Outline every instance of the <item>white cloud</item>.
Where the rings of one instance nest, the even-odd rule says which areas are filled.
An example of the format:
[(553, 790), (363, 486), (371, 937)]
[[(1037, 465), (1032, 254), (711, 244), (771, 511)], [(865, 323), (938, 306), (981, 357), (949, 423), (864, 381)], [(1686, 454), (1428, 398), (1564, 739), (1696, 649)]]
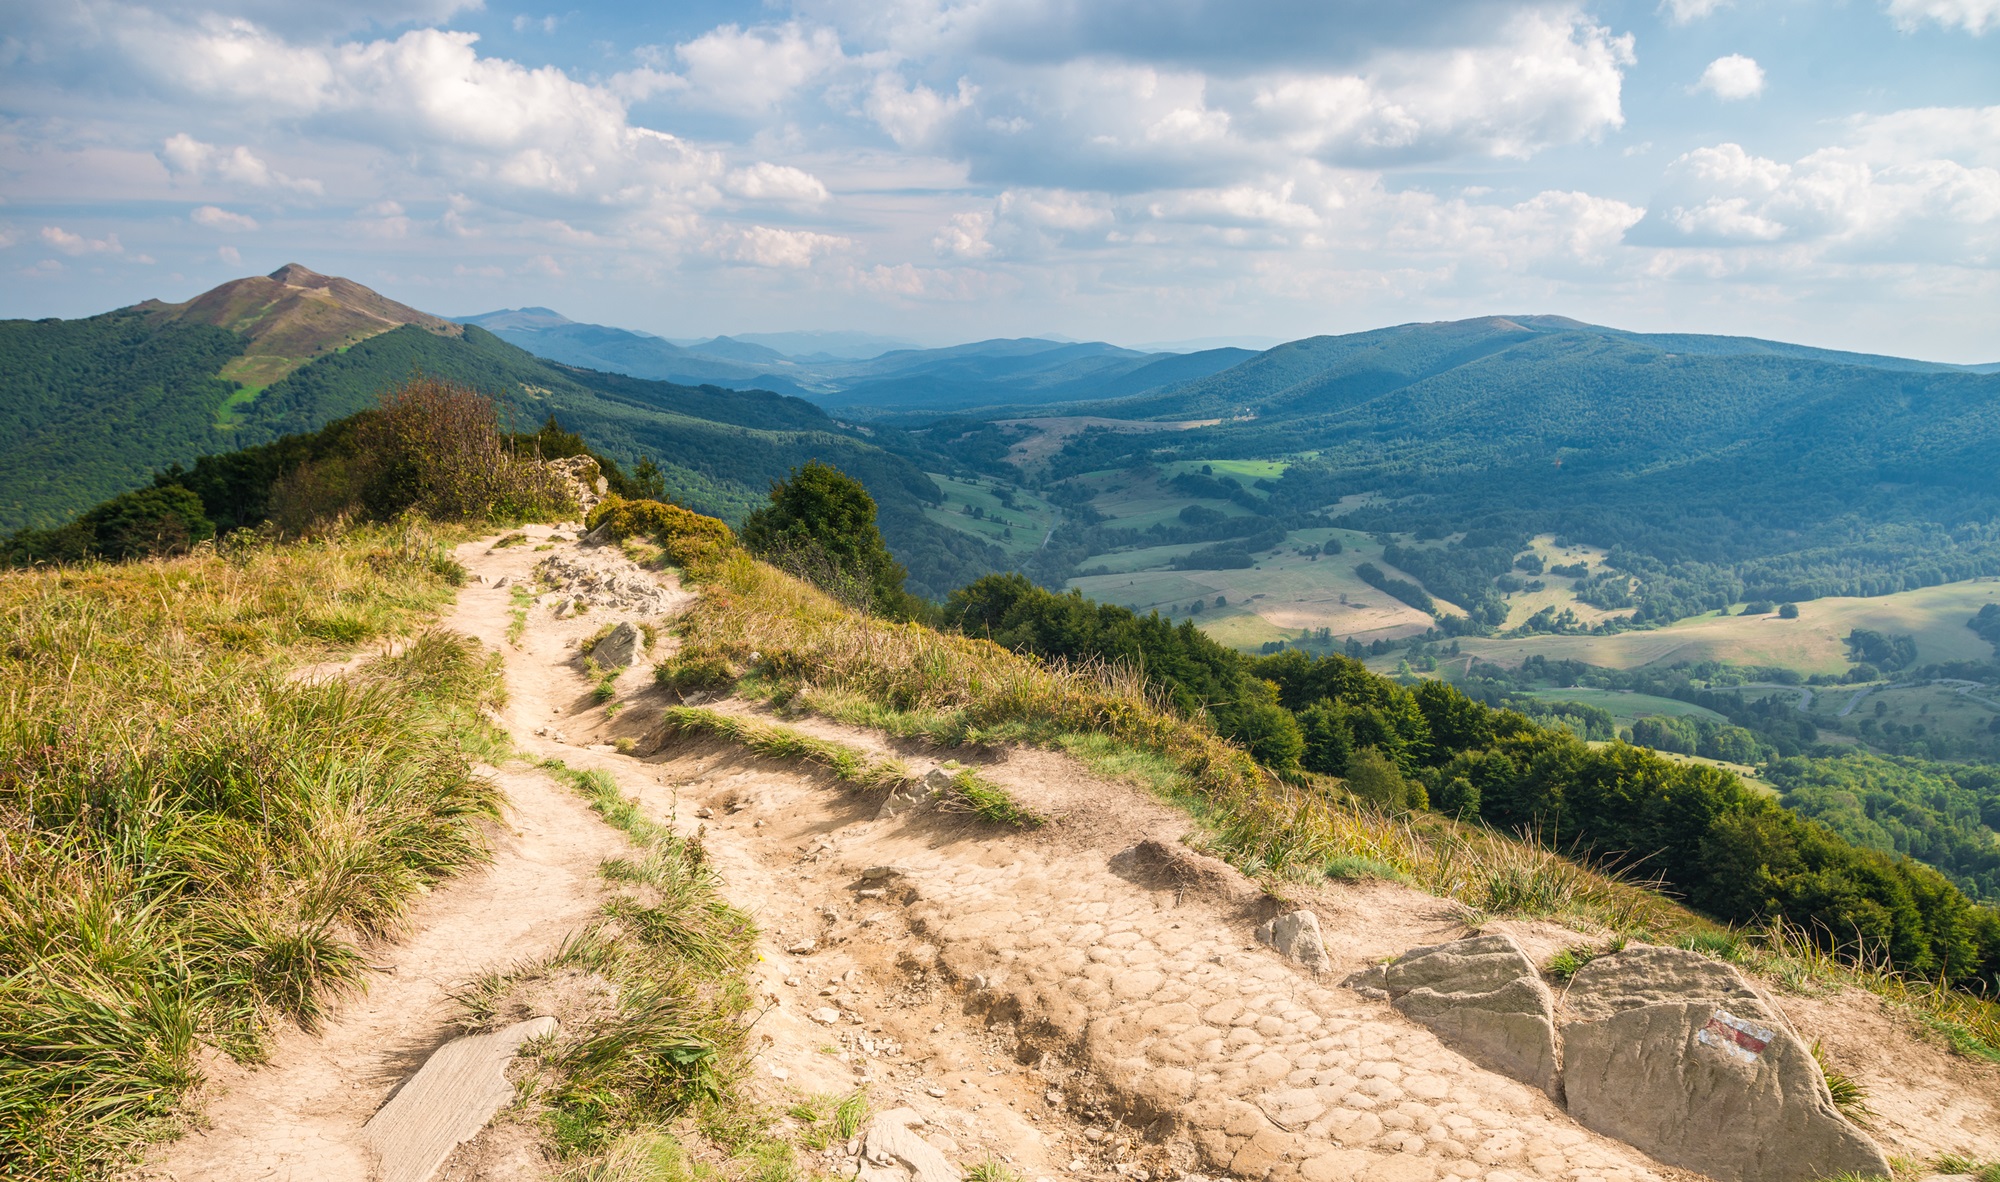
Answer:
[(1666, 190), (1636, 237), (1642, 242), (1697, 247), (1780, 245), (1804, 250), (1791, 258), (1795, 265), (1834, 260), (1899, 260), (1976, 267), (2000, 267), (2000, 169), (1939, 156), (1924, 158), (1875, 150), (1881, 139), (1864, 126), (1855, 142), (1821, 149), (1789, 164), (1755, 156), (1734, 143), (1699, 149), (1681, 156), (1668, 170)]
[(1658, 10), (1667, 14), (1673, 23), (1679, 25), (1686, 25), (1709, 16), (1729, 2), (1729, 0), (1661, 0)]
[(160, 159), (175, 176), (201, 181), (217, 181), (260, 188), (282, 188), (313, 195), (324, 191), (320, 181), (308, 178), (295, 179), (273, 170), (242, 144), (228, 150), (200, 141), (185, 133), (178, 133), (165, 141), (159, 154)]
[(817, 257), (851, 248), (854, 244), (850, 238), (813, 232), (753, 225), (734, 232), (718, 245), (717, 253), (724, 259), (769, 268), (801, 269), (811, 266)]
[(919, 149), (931, 146), (948, 121), (971, 107), (976, 91), (967, 78), (959, 79), (955, 94), (944, 95), (921, 84), (907, 86), (902, 76), (894, 72), (884, 72), (875, 78), (863, 106), (869, 117), (902, 148)]
[(1888, 0), (1887, 9), (1900, 28), (1907, 32), (1913, 31), (1925, 21), (1933, 21), (1946, 28), (1959, 27), (1975, 35), (1981, 35), (1990, 29), (2000, 26), (2000, 0)]
[(217, 256), (220, 261), (231, 266), (242, 266), (242, 256), (236, 247), (226, 245), (218, 248)]
[(43, 226), (40, 232), (41, 239), (51, 247), (68, 255), (101, 254), (120, 254), (124, 251), (117, 234), (107, 234), (104, 238), (94, 239), (53, 226)]
[(746, 29), (734, 24), (721, 26), (693, 40), (675, 46), (674, 55), (685, 70), (687, 100), (706, 106), (746, 113), (766, 111), (786, 101), (801, 88), (823, 77), (845, 60), (838, 36), (829, 28), (804, 29), (795, 22), (777, 26), (759, 26)]
[(535, 18), (520, 13), (513, 18), (512, 25), (515, 32), (520, 33), (533, 29), (537, 29), (546, 34), (553, 34), (561, 24), (561, 17), (554, 15)]
[(764, 162), (731, 171), (724, 180), (725, 191), (746, 199), (801, 204), (818, 204), (828, 200), (829, 194), (824, 184), (810, 173), (795, 167)]
[(259, 227), (257, 221), (249, 216), (222, 209), (212, 205), (206, 205), (197, 208), (190, 214), (191, 220), (199, 225), (214, 229), (241, 231), (255, 230)]
[(982, 211), (956, 213), (947, 224), (939, 229), (932, 239), (933, 250), (941, 257), (972, 260), (988, 257), (994, 253), (996, 247), (986, 239), (994, 221), (992, 213)]
[(1763, 92), (1765, 85), (1765, 72), (1754, 59), (1740, 54), (1732, 54), (1714, 60), (1707, 67), (1692, 89), (1696, 91), (1708, 91), (1724, 101), (1734, 101), (1756, 97)]

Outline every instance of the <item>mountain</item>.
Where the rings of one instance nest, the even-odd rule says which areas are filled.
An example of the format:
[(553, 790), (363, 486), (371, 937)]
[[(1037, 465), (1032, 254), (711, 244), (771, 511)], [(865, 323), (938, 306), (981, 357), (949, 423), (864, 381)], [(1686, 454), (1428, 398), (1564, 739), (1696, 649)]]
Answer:
[(1833, 594), (1875, 594), (2000, 571), (2000, 377), (1961, 367), (1731, 337), (1629, 333), (1550, 316), (1516, 316), (1416, 325), (1291, 342), (1209, 376), (1134, 398), (1064, 408), (1066, 412), (1152, 420), (1221, 419), (1216, 425), (1171, 436), (1098, 434), (1078, 437), (1052, 462), (1054, 475), (1081, 473), (1174, 456), (1297, 458), (1274, 489), (1276, 503), (1304, 513), (1365, 492), (1374, 504), (1342, 511), (1354, 527), (1457, 539), (1392, 560), (1452, 602), (1486, 598), (1530, 535), (1553, 532), (1611, 550), (1624, 575), (1593, 590), (1601, 607), (1639, 606), (1643, 617), (1667, 619), (1751, 598), (1797, 599)]
[[(155, 470), (321, 426), (360, 410), (416, 373), (463, 382), (496, 398), (517, 429), (529, 429), (552, 416), (622, 464), (647, 454), (658, 462), (674, 500), (737, 522), (793, 467), (818, 458), (862, 480), (877, 500), (883, 533), (911, 573), (911, 590), (935, 597), (1002, 564), (990, 544), (930, 522), (924, 509), (943, 500), (923, 465), (948, 462), (925, 454), (898, 431), (846, 428), (810, 402), (778, 393), (668, 383), (562, 364), (532, 355), (476, 325), (456, 323), (402, 306), (360, 285), (290, 266), (270, 276), (234, 281), (179, 305), (152, 301), (81, 320), (0, 321), (0, 529), (53, 526), (117, 493), (145, 485)], [(228, 374), (245, 372), (246, 358), (262, 375), (289, 370), (260, 389)], [(511, 312), (517, 323), (562, 320), (544, 308)]]
[[(1030, 408), (1049, 403), (1126, 397), (1212, 374), (1252, 356), (1250, 351), (1224, 348), (1190, 353), (1150, 353), (1097, 342), (1073, 342), (1034, 338), (995, 339), (936, 349), (898, 348), (847, 358), (827, 349), (804, 356), (781, 353), (779, 346), (799, 347), (823, 335), (845, 341), (860, 334), (764, 334), (714, 338), (686, 345), (617, 328), (573, 322), (545, 309), (514, 309), (461, 318), (537, 355), (573, 365), (681, 383), (710, 383), (736, 389), (769, 389), (798, 395), (853, 418)], [(859, 338), (873, 343), (894, 344), (881, 338)]]
[(159, 321), (207, 324), (236, 334), (245, 341), (244, 351), (218, 375), (253, 390), (270, 385), (313, 358), (401, 326), (414, 325), (443, 336), (457, 336), (462, 329), (451, 321), (413, 309), (346, 279), (322, 275), (294, 262), (270, 274), (231, 281), (180, 305), (149, 299), (134, 307)]
[(788, 332), (734, 334), (735, 340), (769, 347), (793, 359), (807, 361), (844, 360), (865, 360), (892, 351), (918, 349), (917, 345), (907, 341), (860, 332), (838, 331), (796, 331)]
[(656, 380), (690, 384), (714, 384), (736, 389), (766, 389), (789, 393), (802, 393), (792, 377), (766, 372), (770, 367), (702, 353), (654, 336), (606, 326), (574, 322), (544, 307), (506, 310), (459, 318), (457, 323), (480, 327), (535, 355), (574, 366)]

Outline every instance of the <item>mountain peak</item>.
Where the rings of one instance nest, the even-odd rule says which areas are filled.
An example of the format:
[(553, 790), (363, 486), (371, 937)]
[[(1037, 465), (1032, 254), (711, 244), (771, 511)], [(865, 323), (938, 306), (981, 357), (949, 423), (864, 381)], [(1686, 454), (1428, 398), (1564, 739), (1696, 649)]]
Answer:
[(290, 286), (310, 288), (326, 288), (334, 282), (332, 278), (312, 270), (299, 263), (289, 263), (269, 274), (268, 278)]
[(414, 325), (441, 335), (461, 335), (462, 326), (399, 303), (349, 279), (323, 274), (297, 263), (289, 263), (266, 276), (251, 276), (227, 282), (179, 305), (150, 301), (138, 307), (161, 318), (208, 324), (235, 332), (249, 341), (244, 353), (222, 370), (221, 376), (256, 390), (273, 383), (314, 358), (405, 325)]

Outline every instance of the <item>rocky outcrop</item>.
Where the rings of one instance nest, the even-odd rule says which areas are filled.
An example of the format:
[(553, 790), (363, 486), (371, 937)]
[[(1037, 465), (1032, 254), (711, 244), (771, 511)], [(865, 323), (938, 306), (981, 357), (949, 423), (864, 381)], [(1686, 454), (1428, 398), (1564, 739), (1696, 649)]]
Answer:
[(603, 476), (596, 460), (588, 456), (575, 456), (546, 462), (549, 470), (565, 483), (577, 503), (580, 516), (585, 516), (601, 502), (608, 489), (608, 480)]
[(1662, 1160), (1728, 1182), (1800, 1182), (1840, 1174), (1887, 1176), (1891, 1169), (1882, 1151), (1837, 1110), (1813, 1055), (1776, 1007), (1729, 966), (1679, 949), (1646, 947), (1596, 959), (1575, 975), (1565, 1000), (1580, 1019), (1563, 1025), (1563, 1084), (1571, 1114), (1588, 1128), (1620, 1138)]
[(1533, 961), (1510, 935), (1496, 934), (1413, 949), (1392, 963), (1350, 978), (1349, 985), (1384, 992), (1404, 1015), (1430, 1028), (1447, 1044), (1482, 1066), (1556, 1094), (1559, 1076), (1552, 994), (1541, 980)]
[(1288, 959), (1315, 972), (1324, 972), (1331, 968), (1331, 961), (1326, 951), (1317, 916), (1309, 910), (1299, 910), (1275, 918), (1258, 927), (1255, 934), (1259, 941), (1270, 946)]

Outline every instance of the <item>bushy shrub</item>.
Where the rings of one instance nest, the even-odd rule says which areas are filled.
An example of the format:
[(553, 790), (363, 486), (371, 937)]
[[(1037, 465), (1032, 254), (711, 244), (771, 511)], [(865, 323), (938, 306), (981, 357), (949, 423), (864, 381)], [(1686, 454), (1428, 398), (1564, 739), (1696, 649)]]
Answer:
[(614, 494), (605, 498), (590, 514), (585, 524), (593, 530), (608, 526), (612, 535), (620, 539), (637, 537), (652, 541), (665, 551), (670, 562), (685, 569), (696, 569), (709, 565), (737, 548), (737, 539), (725, 522), (699, 514), (674, 504), (655, 500), (627, 500)]

